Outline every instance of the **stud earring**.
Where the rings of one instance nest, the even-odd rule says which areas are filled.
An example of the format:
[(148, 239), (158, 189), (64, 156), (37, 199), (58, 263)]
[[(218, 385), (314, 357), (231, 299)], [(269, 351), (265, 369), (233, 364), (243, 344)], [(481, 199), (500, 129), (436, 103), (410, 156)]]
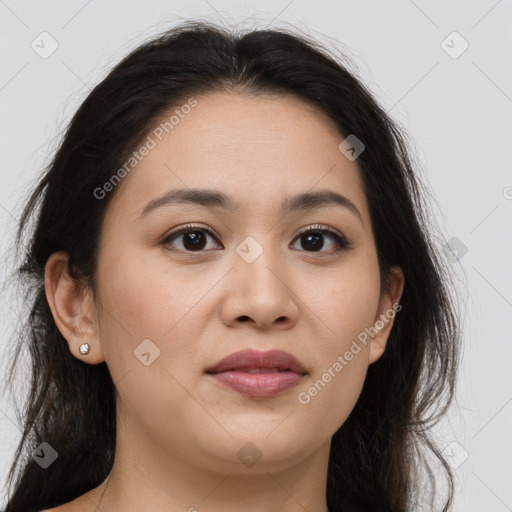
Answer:
[(85, 343), (81, 345), (80, 346), (79, 350), (82, 355), (84, 355), (88, 354), (89, 350), (90, 349), (89, 344)]

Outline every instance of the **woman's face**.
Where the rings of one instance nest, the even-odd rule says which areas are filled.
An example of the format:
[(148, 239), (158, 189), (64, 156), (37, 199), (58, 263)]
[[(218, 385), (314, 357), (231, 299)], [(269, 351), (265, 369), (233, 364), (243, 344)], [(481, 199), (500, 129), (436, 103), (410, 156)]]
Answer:
[[(317, 453), (327, 454), (331, 436), (345, 421), (359, 397), (369, 365), (381, 356), (393, 321), (393, 304), (400, 299), (404, 277), (397, 271), (388, 292), (380, 290), (380, 277), (368, 206), (355, 160), (349, 160), (339, 148), (343, 138), (319, 111), (296, 98), (281, 96), (248, 97), (218, 93), (194, 98), (198, 103), (170, 129), (150, 132), (149, 151), (120, 183), (104, 219), (96, 281), (97, 338), (91, 352), (107, 363), (118, 392), (118, 419), (138, 450), (189, 461), (210, 469), (243, 472), (284, 468)], [(293, 371), (286, 359), (268, 361), (267, 373), (260, 372), (262, 360), (242, 359), (216, 374), (207, 373), (224, 357), (243, 350), (262, 352), (278, 349), (294, 356), (304, 367)], [(171, 200), (170, 192), (181, 190), (182, 200)], [(187, 226), (188, 232), (169, 238), (170, 233)], [(202, 199), (194, 201), (193, 192), (206, 191)], [(371, 338), (376, 322), (384, 326)], [(338, 237), (350, 243), (348, 247), (339, 246)]]

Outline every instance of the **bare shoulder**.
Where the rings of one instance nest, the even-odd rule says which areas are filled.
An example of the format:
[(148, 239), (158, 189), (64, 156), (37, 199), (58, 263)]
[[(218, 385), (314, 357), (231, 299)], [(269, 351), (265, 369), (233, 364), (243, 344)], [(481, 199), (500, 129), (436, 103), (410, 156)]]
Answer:
[(53, 508), (47, 509), (42, 510), (41, 512), (97, 512), (96, 508), (93, 502), (89, 499), (85, 498), (85, 495), (72, 501)]
[(54, 508), (46, 509), (45, 509), (40, 512), (75, 512), (78, 510), (77, 505), (75, 502), (71, 502), (59, 506)]
[(84, 509), (83, 506), (79, 506), (78, 504), (74, 502), (70, 502), (59, 506), (54, 508), (46, 509), (45, 509), (40, 512), (77, 512), (87, 510), (89, 509)]
[(101, 501), (101, 495), (106, 483), (104, 483), (99, 486), (89, 491), (70, 502), (60, 505), (56, 507), (42, 510), (41, 512), (98, 512), (98, 508), (96, 504)]

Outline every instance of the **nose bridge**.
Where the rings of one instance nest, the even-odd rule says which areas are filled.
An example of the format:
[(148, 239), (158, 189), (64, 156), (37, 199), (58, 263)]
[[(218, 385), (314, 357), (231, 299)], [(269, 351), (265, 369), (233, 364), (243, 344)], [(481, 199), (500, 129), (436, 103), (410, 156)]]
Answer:
[(272, 236), (268, 233), (248, 236), (236, 246), (232, 264), (234, 272), (224, 310), (225, 321), (231, 323), (241, 319), (245, 320), (250, 319), (260, 327), (268, 327), (277, 321), (289, 325), (296, 321), (297, 309), (291, 290), (287, 284), (286, 272), (286, 263), (280, 253), (280, 247), (272, 244)]
[(266, 233), (247, 237), (239, 243), (235, 250), (236, 254), (234, 264), (237, 271), (237, 275), (246, 280), (253, 286), (264, 289), (270, 287), (279, 289), (284, 285), (278, 277), (280, 272), (284, 272), (284, 262), (278, 246), (272, 242), (272, 234)]

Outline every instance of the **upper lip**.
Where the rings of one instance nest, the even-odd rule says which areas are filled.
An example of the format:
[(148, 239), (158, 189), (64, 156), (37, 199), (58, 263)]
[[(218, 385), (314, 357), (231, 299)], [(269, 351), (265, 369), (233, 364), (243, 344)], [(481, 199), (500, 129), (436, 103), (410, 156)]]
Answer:
[(213, 366), (206, 369), (206, 373), (218, 373), (233, 370), (238, 370), (242, 371), (260, 369), (271, 369), (288, 370), (303, 375), (307, 373), (304, 367), (300, 361), (292, 355), (282, 350), (258, 351), (250, 349), (235, 352), (229, 355), (218, 362)]

